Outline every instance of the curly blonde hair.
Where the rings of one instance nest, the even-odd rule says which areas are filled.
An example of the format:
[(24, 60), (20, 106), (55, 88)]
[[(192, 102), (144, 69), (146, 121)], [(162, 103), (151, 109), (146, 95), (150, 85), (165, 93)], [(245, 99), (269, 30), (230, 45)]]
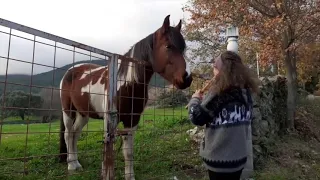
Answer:
[(241, 57), (237, 54), (231, 51), (226, 51), (220, 55), (222, 63), (222, 67), (219, 72), (214, 79), (214, 80), (210, 89), (215, 93), (218, 94), (231, 86), (237, 86), (243, 88), (247, 88), (251, 89), (252, 92), (257, 93), (259, 92), (259, 80), (257, 76), (247, 67), (242, 63), (242, 61)]

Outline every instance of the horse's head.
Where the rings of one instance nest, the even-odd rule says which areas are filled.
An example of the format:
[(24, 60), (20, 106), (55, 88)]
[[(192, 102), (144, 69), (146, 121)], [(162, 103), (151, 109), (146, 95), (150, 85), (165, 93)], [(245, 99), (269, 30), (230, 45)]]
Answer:
[(154, 35), (153, 46), (153, 63), (152, 61), (153, 70), (158, 73), (167, 80), (173, 84), (176, 88), (180, 89), (184, 89), (188, 88), (191, 84), (192, 78), (189, 67), (188, 68), (184, 57), (184, 53), (186, 48), (186, 44), (184, 39), (181, 33), (181, 19), (179, 23), (176, 27), (171, 27), (169, 18), (170, 16), (169, 14), (164, 20), (163, 25), (156, 31)]

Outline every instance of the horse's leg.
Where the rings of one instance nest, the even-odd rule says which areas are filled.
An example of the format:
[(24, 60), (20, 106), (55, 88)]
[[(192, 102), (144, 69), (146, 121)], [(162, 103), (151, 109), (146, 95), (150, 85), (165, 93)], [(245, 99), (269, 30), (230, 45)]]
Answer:
[(71, 131), (72, 131), (73, 121), (64, 111), (63, 113), (63, 120), (65, 127), (65, 131), (64, 136), (67, 149), (67, 154), (68, 170), (74, 170), (77, 168), (74, 166), (74, 162), (70, 159), (72, 159), (72, 154), (69, 154), (73, 152), (73, 144), (72, 146), (73, 139), (73, 135)]
[(74, 164), (76, 169), (82, 169), (82, 167), (78, 160), (78, 154), (77, 143), (80, 136), (83, 128), (88, 122), (89, 117), (84, 117), (80, 114), (77, 111), (75, 123), (73, 124), (73, 128), (72, 128), (74, 132), (73, 137), (73, 144), (72, 142), (74, 152), (73, 156)]
[(136, 127), (125, 129), (131, 132), (127, 135), (125, 135), (122, 137), (123, 141), (123, 152), (125, 163), (125, 179), (128, 180), (135, 180), (134, 174), (133, 161), (133, 151), (134, 135), (135, 131), (137, 128), (137, 126), (134, 126)]

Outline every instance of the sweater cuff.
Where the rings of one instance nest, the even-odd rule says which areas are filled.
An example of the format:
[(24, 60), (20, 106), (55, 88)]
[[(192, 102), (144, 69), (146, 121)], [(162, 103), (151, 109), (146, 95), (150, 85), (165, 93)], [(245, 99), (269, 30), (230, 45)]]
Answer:
[(199, 103), (201, 102), (201, 99), (198, 97), (192, 97), (189, 102), (189, 105)]
[(188, 110), (190, 110), (190, 106), (192, 105), (201, 103), (201, 99), (197, 97), (192, 97), (189, 102), (187, 106), (188, 106)]

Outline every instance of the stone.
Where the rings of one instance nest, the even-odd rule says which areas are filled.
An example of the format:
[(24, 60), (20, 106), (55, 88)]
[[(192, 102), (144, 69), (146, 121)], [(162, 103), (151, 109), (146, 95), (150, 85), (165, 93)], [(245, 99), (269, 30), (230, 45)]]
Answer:
[(268, 121), (263, 120), (259, 123), (261, 135), (263, 136), (267, 134), (269, 134), (269, 133), (271, 129), (269, 129), (269, 126)]
[(260, 136), (259, 128), (252, 127), (252, 135), (255, 136)]
[(319, 154), (315, 151), (313, 150), (310, 152), (314, 155), (318, 155)]
[(188, 130), (187, 129), (187, 134), (191, 135), (189, 136), (194, 136), (198, 131), (198, 127), (195, 127), (195, 128)]
[(187, 131), (187, 135), (188, 133), (191, 139), (192, 140), (198, 143), (200, 143), (202, 140), (204, 136), (204, 129), (200, 129), (199, 127), (195, 127), (195, 128), (188, 130)]
[(254, 151), (259, 153), (262, 154), (262, 149), (260, 145), (253, 145), (253, 147)]
[(254, 136), (253, 134), (252, 139), (253, 140), (251, 141), (256, 142), (260, 139), (259, 138), (258, 136)]

